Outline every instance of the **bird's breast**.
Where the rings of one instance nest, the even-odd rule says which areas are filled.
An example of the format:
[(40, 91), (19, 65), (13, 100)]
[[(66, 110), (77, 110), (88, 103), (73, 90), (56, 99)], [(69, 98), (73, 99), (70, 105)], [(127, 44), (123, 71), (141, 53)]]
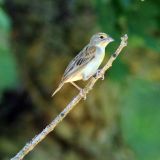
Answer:
[(83, 71), (83, 75), (87, 77), (90, 77), (96, 73), (96, 72), (103, 60), (104, 59), (105, 51), (98, 50), (95, 55), (95, 56), (86, 66)]

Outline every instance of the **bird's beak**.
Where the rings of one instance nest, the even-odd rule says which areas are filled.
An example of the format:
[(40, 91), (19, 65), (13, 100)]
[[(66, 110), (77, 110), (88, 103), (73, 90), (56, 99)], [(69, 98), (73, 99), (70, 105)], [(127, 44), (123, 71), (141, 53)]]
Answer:
[(107, 40), (109, 42), (113, 42), (115, 40), (111, 37), (108, 37)]
[(108, 37), (104, 39), (103, 40), (101, 44), (103, 46), (105, 46), (109, 44), (109, 43), (114, 41), (114, 39), (110, 37)]

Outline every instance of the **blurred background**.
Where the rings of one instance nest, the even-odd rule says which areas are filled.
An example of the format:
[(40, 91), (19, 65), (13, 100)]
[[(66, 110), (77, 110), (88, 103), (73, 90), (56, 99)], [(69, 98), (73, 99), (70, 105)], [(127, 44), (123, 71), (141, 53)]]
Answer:
[[(118, 46), (120, 41), (121, 36), (127, 33), (129, 37), (128, 45), (122, 52), (106, 75), (105, 81), (98, 81), (92, 91), (90, 92), (86, 101), (81, 101), (57, 127), (54, 131), (45, 138), (25, 159), (32, 160), (107, 160), (160, 160), (160, 50), (160, 1), (156, 0), (90, 0), (24, 0), (0, 0), (0, 160), (6, 160), (14, 156), (24, 145), (29, 140), (37, 134), (69, 103), (73, 96), (78, 93), (76, 89), (67, 83), (61, 91), (52, 98), (50, 97), (53, 90), (57, 87), (65, 68), (71, 59), (86, 45), (93, 34), (99, 32), (106, 32), (115, 39), (115, 42), (110, 44), (107, 48), (105, 62)], [(80, 82), (79, 85), (83, 86), (87, 83)]]

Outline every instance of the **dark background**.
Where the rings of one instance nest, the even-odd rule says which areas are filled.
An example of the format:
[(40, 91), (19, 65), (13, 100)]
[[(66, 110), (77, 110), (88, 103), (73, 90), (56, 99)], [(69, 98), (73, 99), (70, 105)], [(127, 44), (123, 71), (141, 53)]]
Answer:
[[(55, 130), (44, 139), (25, 159), (32, 160), (95, 160), (160, 160), (160, 126), (160, 31), (160, 1), (156, 0), (151, 1), (147, 0), (142, 1), (138, 0), (88, 0), (31, 0), (0, 0), (0, 159), (5, 160), (14, 156), (24, 145), (29, 140), (41, 131), (67, 104), (78, 92), (75, 88), (68, 84), (53, 98), (50, 97), (52, 91), (56, 88), (65, 68), (69, 62), (88, 42), (91, 36), (98, 32), (106, 32), (115, 39), (115, 42), (110, 44), (106, 50), (106, 57), (104, 63), (115, 50), (119, 44), (121, 36), (127, 33), (129, 37), (128, 45), (119, 56), (114, 63), (112, 68), (107, 72), (105, 81), (98, 81), (93, 89), (89, 94), (86, 101), (81, 101), (69, 115), (57, 126)], [(84, 87), (84, 82), (78, 84)]]

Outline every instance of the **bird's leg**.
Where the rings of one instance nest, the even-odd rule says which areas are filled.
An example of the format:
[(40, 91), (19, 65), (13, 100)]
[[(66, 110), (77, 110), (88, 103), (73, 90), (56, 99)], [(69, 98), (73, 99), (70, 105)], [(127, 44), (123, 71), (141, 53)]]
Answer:
[(72, 82), (69, 82), (80, 91), (83, 89), (79, 87), (76, 83)]
[(104, 75), (105, 74), (101, 73), (101, 69), (98, 69), (93, 77), (96, 78), (102, 78), (100, 79), (104, 80)]
[(85, 101), (86, 97), (86, 94), (83, 89), (78, 86), (78, 85), (73, 82), (70, 82), (71, 84), (79, 90), (81, 95), (84, 99)]

